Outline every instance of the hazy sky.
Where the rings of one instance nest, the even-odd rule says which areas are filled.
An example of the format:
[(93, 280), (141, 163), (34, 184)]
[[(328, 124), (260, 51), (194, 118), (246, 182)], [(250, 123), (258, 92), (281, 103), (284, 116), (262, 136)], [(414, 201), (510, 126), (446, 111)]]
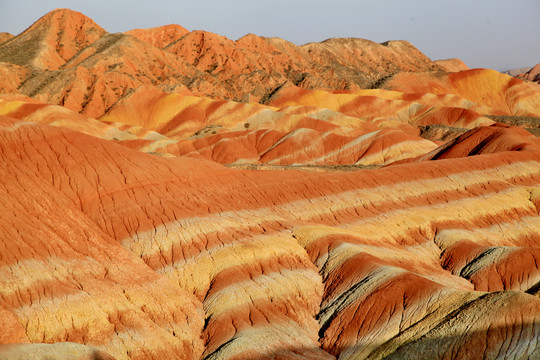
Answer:
[(500, 70), (534, 65), (540, 62), (540, 0), (374, 0), (370, 1), (336, 0), (331, 1), (313, 0), (309, 1), (289, 0), (260, 1), (256, 0), (175, 0), (133, 0), (129, 1), (99, 0), (0, 0), (0, 31), (18, 34), (47, 12), (55, 8), (62, 7), (79, 11), (90, 17), (109, 32), (122, 32), (130, 29), (151, 27), (174, 23), (179, 24), (190, 30), (206, 30), (226, 36), (234, 40), (248, 33), (266, 36), (277, 36), (298, 44), (319, 41), (332, 37), (358, 37), (380, 42), (388, 40), (408, 40), (433, 60), (458, 57), (471, 67), (486, 67)]

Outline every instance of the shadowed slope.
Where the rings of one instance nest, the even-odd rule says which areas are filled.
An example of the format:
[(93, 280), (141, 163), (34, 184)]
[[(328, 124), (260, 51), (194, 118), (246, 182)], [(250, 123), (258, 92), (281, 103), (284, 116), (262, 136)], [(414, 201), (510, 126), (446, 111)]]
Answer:
[(29, 69), (21, 66), (10, 63), (4, 62), (0, 62), (0, 74), (2, 81), (0, 84), (0, 94), (8, 94), (17, 93), (17, 90), (24, 80), (28, 77), (31, 72)]

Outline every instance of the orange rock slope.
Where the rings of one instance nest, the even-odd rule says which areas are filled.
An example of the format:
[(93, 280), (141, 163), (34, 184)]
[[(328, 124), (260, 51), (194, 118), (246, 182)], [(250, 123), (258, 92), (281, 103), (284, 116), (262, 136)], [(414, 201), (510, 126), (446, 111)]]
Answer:
[(190, 32), (179, 26), (170, 25), (153, 29), (139, 29), (120, 34), (108, 33), (93, 21), (82, 14), (64, 8), (48, 13), (24, 32), (0, 44), (0, 70), (9, 64), (21, 67), (9, 69), (22, 79), (14, 82), (3, 91), (19, 92), (96, 117), (101, 116), (126, 94), (142, 85), (156, 86), (163, 89), (188, 88), (196, 93), (234, 100), (263, 99), (285, 83), (308, 88), (318, 87), (346, 89), (356, 89), (373, 84), (382, 77), (398, 71), (426, 71), (446, 68), (436, 64), (407, 42), (393, 42), (378, 44), (363, 39), (330, 39), (326, 41), (298, 46), (280, 39), (266, 38), (250, 35), (234, 41), (219, 35), (203, 31)]
[(0, 46), (0, 171), (0, 359), (44, 358), (67, 359), (427, 359), (540, 358), (540, 140), (532, 134), (540, 127), (540, 87), (487, 69), (468, 69), (456, 60), (433, 63), (407, 42), (374, 43), (358, 39), (333, 39), (300, 47), (279, 39), (248, 35), (236, 41), (201, 31), (190, 31), (175, 25), (111, 35), (80, 13), (57, 9)]
[[(478, 343), (492, 355), (504, 350), (534, 355), (540, 312), (540, 300), (534, 296), (540, 273), (534, 260), (539, 239), (540, 157), (537, 151), (528, 150), (395, 166), (385, 169), (329, 174), (287, 171), (261, 172), (232, 170), (200, 160), (185, 158), (159, 158), (69, 130), (3, 117), (2, 122), (2, 268), (2, 307), (11, 330), (3, 342), (83, 342), (119, 358), (175, 357), (186, 358), (253, 358), (271, 356), (286, 358), (376, 357), (405, 353), (439, 341), (458, 356), (460, 347)], [(510, 346), (505, 342), (509, 335), (517, 340)], [(502, 336), (486, 336), (490, 330)]]

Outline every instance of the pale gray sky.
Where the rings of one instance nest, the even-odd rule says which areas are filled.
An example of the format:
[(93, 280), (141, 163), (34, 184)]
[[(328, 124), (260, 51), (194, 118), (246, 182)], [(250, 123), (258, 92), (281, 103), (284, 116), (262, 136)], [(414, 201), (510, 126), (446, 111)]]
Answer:
[(315, 0), (306, 1), (290, 0), (261, 1), (255, 0), (156, 0), (152, 1), (140, 0), (0, 0), (0, 32), (20, 33), (48, 11), (61, 7), (79, 11), (90, 17), (109, 32), (121, 32), (136, 28), (145, 28), (174, 23), (179, 24), (190, 30), (206, 30), (226, 36), (234, 40), (248, 33), (266, 36), (277, 36), (298, 44), (319, 41), (332, 37), (357, 37), (379, 42), (390, 40), (408, 40), (433, 60), (458, 57), (471, 67), (486, 67), (500, 70), (534, 65), (540, 62), (540, 0), (374, 0), (370, 1), (336, 0), (331, 1)]

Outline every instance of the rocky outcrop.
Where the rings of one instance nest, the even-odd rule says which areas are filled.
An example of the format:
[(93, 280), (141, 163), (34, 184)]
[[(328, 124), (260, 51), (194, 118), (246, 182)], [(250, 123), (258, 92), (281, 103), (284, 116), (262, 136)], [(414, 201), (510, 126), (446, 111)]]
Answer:
[(517, 77), (525, 79), (533, 82), (540, 83), (540, 64), (538, 64), (533, 67), (527, 71), (516, 75)]
[(504, 74), (512, 76), (516, 76), (527, 72), (533, 67), (527, 66), (529, 67), (524, 67), (506, 70), (501, 72)]

